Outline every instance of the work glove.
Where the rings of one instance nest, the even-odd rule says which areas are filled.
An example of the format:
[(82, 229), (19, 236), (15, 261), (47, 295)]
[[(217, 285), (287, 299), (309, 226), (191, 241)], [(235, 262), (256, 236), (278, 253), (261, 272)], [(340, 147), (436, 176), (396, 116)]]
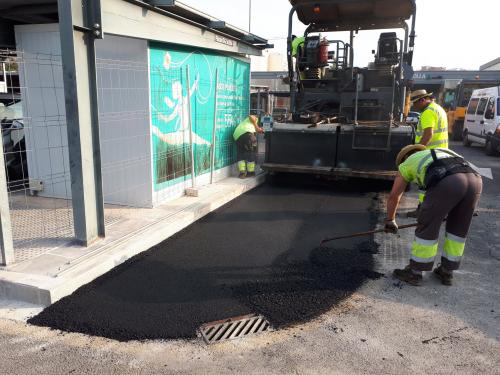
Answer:
[(385, 223), (385, 227), (384, 229), (386, 233), (391, 233), (396, 234), (398, 231), (398, 226), (395, 220), (392, 220), (386, 219)]

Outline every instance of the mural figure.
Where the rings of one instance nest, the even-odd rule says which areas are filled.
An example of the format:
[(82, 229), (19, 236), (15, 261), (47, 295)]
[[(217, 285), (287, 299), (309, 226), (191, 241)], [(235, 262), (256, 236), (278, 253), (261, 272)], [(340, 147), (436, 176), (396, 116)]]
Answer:
[[(151, 126), (152, 132), (154, 183), (155, 192), (189, 180), (191, 172), (189, 119), (192, 121), (192, 135), (194, 158), (194, 169), (197, 176), (210, 171), (212, 146), (213, 127), (216, 122), (215, 168), (219, 169), (232, 165), (236, 160), (236, 151), (232, 134), (236, 125), (247, 115), (249, 109), (250, 63), (217, 52), (205, 50), (194, 50), (187, 47), (150, 43)], [(188, 90), (187, 83), (187, 73), (188, 66), (191, 76)], [(215, 113), (215, 93), (217, 89), (217, 111)], [(216, 88), (215, 79), (215, 71), (218, 71), (218, 83)]]
[[(159, 110), (158, 114), (158, 118), (165, 123), (170, 125), (168, 133), (164, 133), (155, 125), (152, 126), (152, 132), (162, 141), (171, 145), (180, 145), (184, 143), (189, 142), (189, 138), (185, 139), (186, 132), (189, 132), (189, 110), (187, 92), (183, 96), (183, 87), (180, 80), (174, 80), (171, 84), (171, 97), (166, 93), (163, 99), (165, 104), (171, 111), (167, 116)], [(196, 134), (193, 129), (192, 136), (193, 144), (204, 145), (210, 145), (210, 143)], [(197, 72), (196, 78), (190, 89), (189, 100), (195, 95), (199, 85), (200, 76)], [(166, 52), (165, 54), (163, 66), (167, 71), (170, 69), (171, 61), (170, 53)]]

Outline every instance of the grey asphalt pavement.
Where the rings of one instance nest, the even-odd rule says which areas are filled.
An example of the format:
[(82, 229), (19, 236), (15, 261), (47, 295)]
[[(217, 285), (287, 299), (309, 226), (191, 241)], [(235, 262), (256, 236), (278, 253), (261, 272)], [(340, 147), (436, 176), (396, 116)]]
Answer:
[[(76, 333), (67, 333), (9, 320), (0, 320), (0, 374), (157, 374), (161, 373), (224, 374), (348, 374), (412, 374), (416, 373), (449, 374), (500, 374), (500, 274), (498, 270), (500, 263), (499, 235), (500, 221), (500, 157), (487, 157), (480, 148), (465, 149), (461, 145), (453, 144), (454, 149), (479, 166), (492, 168), (495, 181), (484, 181), (484, 190), (478, 211), (479, 215), (473, 222), (462, 267), (456, 276), (456, 284), (451, 287), (444, 287), (430, 275), (426, 275), (423, 287), (413, 287), (396, 282), (390, 274), (394, 267), (404, 266), (407, 262), (411, 232), (402, 232), (397, 236), (383, 234), (375, 238), (380, 244), (379, 254), (374, 255), (376, 271), (384, 273), (385, 277), (369, 281), (343, 301), (311, 321), (259, 336), (207, 346), (200, 340), (136, 341), (122, 342)], [(409, 192), (403, 203), (404, 209), (414, 208), (416, 192)]]

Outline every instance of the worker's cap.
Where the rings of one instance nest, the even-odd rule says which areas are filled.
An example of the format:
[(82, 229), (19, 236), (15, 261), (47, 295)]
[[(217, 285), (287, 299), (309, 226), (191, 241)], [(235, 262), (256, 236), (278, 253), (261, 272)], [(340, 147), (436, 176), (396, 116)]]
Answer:
[(249, 117), (253, 119), (253, 120), (257, 122), (258, 125), (259, 121), (259, 117), (255, 115), (250, 115)]
[(424, 89), (420, 89), (422, 90), (416, 90), (412, 92), (411, 91), (410, 99), (411, 103), (413, 103), (423, 98), (432, 96), (434, 94), (432, 93), (426, 93), (428, 92)]
[(416, 152), (426, 150), (426, 146), (425, 146), (421, 144), (415, 144), (413, 145), (408, 145), (402, 148), (400, 152), (398, 154), (396, 158), (396, 167), (400, 167), (399, 166), (407, 157)]

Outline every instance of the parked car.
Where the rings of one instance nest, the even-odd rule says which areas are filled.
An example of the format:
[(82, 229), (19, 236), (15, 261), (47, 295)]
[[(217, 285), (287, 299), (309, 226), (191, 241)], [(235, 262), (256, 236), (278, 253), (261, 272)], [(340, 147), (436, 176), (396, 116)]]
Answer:
[(406, 116), (406, 123), (411, 125), (415, 126), (418, 124), (420, 117), (420, 113), (418, 112), (410, 111), (408, 114), (407, 118)]
[(493, 155), (500, 152), (500, 86), (474, 90), (468, 105), (464, 123), (463, 142), (464, 146), (469, 147), (473, 142), (484, 146), (485, 153), (488, 155)]
[(21, 101), (7, 106), (0, 106), (0, 119), (5, 166), (7, 174), (7, 180), (10, 191), (23, 189), (28, 180), (28, 170), (26, 154), (25, 137)]

